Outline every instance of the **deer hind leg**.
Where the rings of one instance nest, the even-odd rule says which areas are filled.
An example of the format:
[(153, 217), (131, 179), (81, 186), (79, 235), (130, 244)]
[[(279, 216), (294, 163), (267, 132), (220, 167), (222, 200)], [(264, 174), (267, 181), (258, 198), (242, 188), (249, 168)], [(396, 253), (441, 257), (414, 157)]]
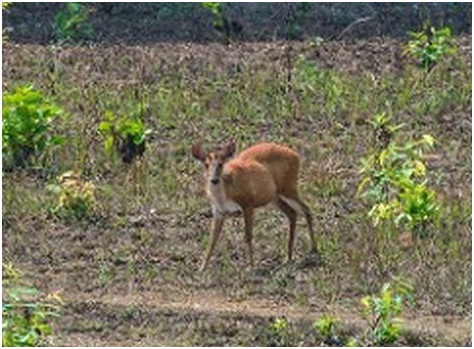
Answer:
[(214, 250), (217, 242), (221, 233), (223, 224), (224, 222), (224, 217), (214, 217), (212, 222), (211, 233), (211, 242), (208, 249), (207, 254), (204, 261), (201, 266), (200, 270), (203, 271), (205, 270), (208, 264)]
[(301, 200), (297, 194), (289, 196), (280, 196), (280, 199), (283, 201), (294, 210), (304, 216), (307, 222), (308, 226), (311, 244), (311, 250), (314, 254), (317, 252), (313, 226), (313, 221), (311, 212), (308, 206)]
[(294, 209), (283, 200), (282, 199), (278, 199), (277, 204), (280, 210), (289, 218), (290, 227), (288, 245), (288, 261), (292, 262), (292, 254), (294, 243), (296, 223), (297, 213)]
[(313, 227), (313, 220), (311, 212), (309, 208), (303, 201), (299, 200), (299, 202), (303, 210), (308, 226), (311, 244), (311, 250), (314, 254), (318, 251), (317, 250)]

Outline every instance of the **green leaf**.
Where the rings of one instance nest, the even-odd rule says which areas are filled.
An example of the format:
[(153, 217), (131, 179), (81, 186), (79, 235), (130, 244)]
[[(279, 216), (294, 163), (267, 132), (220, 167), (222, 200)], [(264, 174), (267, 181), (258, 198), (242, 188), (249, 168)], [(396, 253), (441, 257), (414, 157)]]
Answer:
[(429, 147), (433, 147), (434, 145), (435, 141), (434, 137), (430, 136), (432, 135), (426, 134), (424, 136), (423, 134), (423, 139)]
[(357, 191), (357, 194), (360, 194), (366, 185), (370, 183), (370, 178), (366, 177), (365, 178), (364, 177), (360, 183), (359, 183)]
[(48, 324), (44, 323), (42, 324), (38, 324), (36, 327), (37, 330), (43, 335), (47, 335), (51, 334), (52, 330), (51, 331), (51, 326)]
[(15, 287), (15, 288), (7, 290), (8, 295), (13, 299), (17, 301), (21, 299), (21, 296), (28, 295), (36, 296), (39, 292), (35, 288), (25, 287)]
[(372, 300), (373, 299), (369, 296), (364, 296), (360, 301), (360, 302), (362, 306), (362, 313), (364, 317), (369, 315), (371, 311), (373, 303)]
[(66, 137), (64, 136), (57, 135), (52, 137), (51, 138), (51, 143), (55, 145), (59, 145), (63, 144), (66, 140)]
[(358, 342), (355, 338), (351, 338), (347, 340), (346, 345), (348, 347), (358, 347), (360, 346)]
[(99, 132), (103, 134), (104, 135), (106, 135), (110, 133), (112, 129), (112, 126), (110, 122), (104, 121), (102, 122), (100, 122), (98, 128)]
[(47, 191), (56, 195), (58, 195), (60, 194), (62, 190), (60, 186), (58, 185), (52, 184), (48, 184), (50, 185), (46, 185), (46, 189)]
[(329, 315), (323, 315), (316, 321), (314, 325), (315, 329), (319, 332), (322, 337), (329, 337), (331, 334), (334, 326), (337, 321), (337, 319)]
[(105, 149), (108, 153), (112, 153), (114, 148), (114, 138), (113, 136), (109, 136), (105, 139), (104, 144)]

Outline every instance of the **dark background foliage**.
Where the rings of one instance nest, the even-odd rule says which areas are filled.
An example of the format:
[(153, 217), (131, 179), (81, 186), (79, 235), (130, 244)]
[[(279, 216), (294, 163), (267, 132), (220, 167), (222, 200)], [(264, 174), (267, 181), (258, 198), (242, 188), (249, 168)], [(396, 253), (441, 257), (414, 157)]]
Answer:
[[(278, 39), (301, 39), (318, 36), (327, 39), (348, 38), (357, 39), (378, 36), (401, 37), (406, 36), (408, 30), (420, 30), (425, 23), (437, 26), (450, 25), (454, 34), (471, 33), (471, 3), (222, 3), (222, 12), (224, 19), (224, 29), (220, 30), (213, 29), (213, 15), (199, 3), (133, 3), (85, 3), (90, 13), (90, 20), (95, 31), (94, 42), (112, 42), (145, 43), (169, 41), (187, 41), (204, 42), (221, 40), (223, 33), (231, 39), (249, 41), (268, 41)], [(57, 13), (65, 7), (65, 3), (14, 3), (7, 13), (3, 13), (3, 28), (9, 28), (9, 40), (21, 43), (45, 43), (54, 40), (52, 24)]]

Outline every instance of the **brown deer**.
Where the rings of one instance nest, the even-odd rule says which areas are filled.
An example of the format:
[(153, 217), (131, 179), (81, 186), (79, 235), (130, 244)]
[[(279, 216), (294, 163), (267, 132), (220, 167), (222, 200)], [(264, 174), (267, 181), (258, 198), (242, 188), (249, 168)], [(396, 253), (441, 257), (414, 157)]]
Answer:
[(248, 148), (232, 158), (236, 148), (235, 143), (231, 142), (226, 145), (206, 154), (200, 144), (194, 144), (192, 148), (192, 155), (204, 164), (207, 194), (211, 200), (213, 216), (211, 231), (211, 240), (207, 253), (200, 270), (204, 270), (207, 266), (221, 233), (223, 224), (226, 217), (238, 213), (243, 213), (245, 225), (245, 239), (249, 252), (250, 266), (253, 267), (252, 229), (255, 209), (273, 203), (289, 218), (290, 226), (288, 245), (288, 260), (292, 262), (292, 253), (294, 242), (297, 213), (305, 216), (309, 229), (312, 251), (316, 252), (311, 213), (307, 205), (300, 199), (297, 189), (297, 181), (300, 157), (296, 152), (284, 146), (272, 143), (261, 143)]

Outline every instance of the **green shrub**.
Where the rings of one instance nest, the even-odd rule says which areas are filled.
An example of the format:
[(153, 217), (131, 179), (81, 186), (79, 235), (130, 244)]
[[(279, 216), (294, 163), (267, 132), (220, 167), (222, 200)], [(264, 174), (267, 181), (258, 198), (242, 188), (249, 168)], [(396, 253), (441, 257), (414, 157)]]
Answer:
[(54, 21), (54, 29), (57, 41), (61, 43), (74, 42), (84, 40), (89, 40), (93, 38), (94, 32), (88, 20), (88, 15), (86, 7), (80, 3), (74, 2), (66, 3), (66, 8), (57, 14)]
[(406, 50), (408, 54), (415, 58), (419, 63), (421, 67), (427, 70), (431, 70), (442, 58), (448, 55), (452, 55), (456, 53), (456, 49), (452, 43), (452, 36), (450, 27), (445, 27), (438, 29), (431, 27), (419, 32), (409, 32), (412, 39), (408, 42)]
[(4, 166), (8, 168), (12, 166), (24, 166), (30, 163), (31, 159), (45, 151), (63, 142), (65, 137), (51, 135), (51, 128), (55, 119), (65, 115), (63, 111), (53, 103), (47, 100), (40, 91), (36, 90), (31, 86), (17, 88), (13, 92), (4, 94), (2, 98), (3, 107), (2, 110), (2, 158)]
[(120, 118), (110, 111), (105, 112), (105, 120), (100, 123), (99, 128), (99, 132), (104, 138), (104, 147), (107, 153), (113, 154), (114, 150), (118, 151), (120, 154), (123, 162), (127, 163), (131, 163), (135, 157), (143, 155), (145, 148), (146, 137), (151, 133), (152, 129), (146, 129), (145, 125), (138, 115), (142, 114), (138, 112), (137, 114)]
[(56, 295), (51, 295), (44, 297), (40, 295), (39, 291), (31, 287), (25, 286), (19, 271), (12, 267), (11, 264), (5, 263), (2, 267), (2, 284), (3, 288), (2, 311), (2, 346), (15, 347), (19, 346), (23, 347), (28, 346), (41, 346), (45, 344), (45, 340), (52, 331), (50, 322), (53, 317), (59, 316), (60, 305), (61, 299)]
[(369, 212), (369, 217), (373, 219), (374, 226), (385, 220), (393, 221), (397, 225), (403, 225), (415, 232), (423, 232), (427, 223), (435, 218), (439, 211), (435, 192), (427, 186), (425, 158), (424, 151), (432, 149), (434, 145), (434, 137), (425, 134), (421, 139), (400, 144), (395, 143), (392, 139), (394, 135), (403, 125), (392, 126), (388, 125), (388, 119), (381, 115), (377, 115), (373, 122), (376, 141), (376, 148), (372, 154), (362, 160), (360, 171), (363, 177), (359, 186), (359, 192), (362, 192), (362, 196), (368, 197), (375, 202)]

